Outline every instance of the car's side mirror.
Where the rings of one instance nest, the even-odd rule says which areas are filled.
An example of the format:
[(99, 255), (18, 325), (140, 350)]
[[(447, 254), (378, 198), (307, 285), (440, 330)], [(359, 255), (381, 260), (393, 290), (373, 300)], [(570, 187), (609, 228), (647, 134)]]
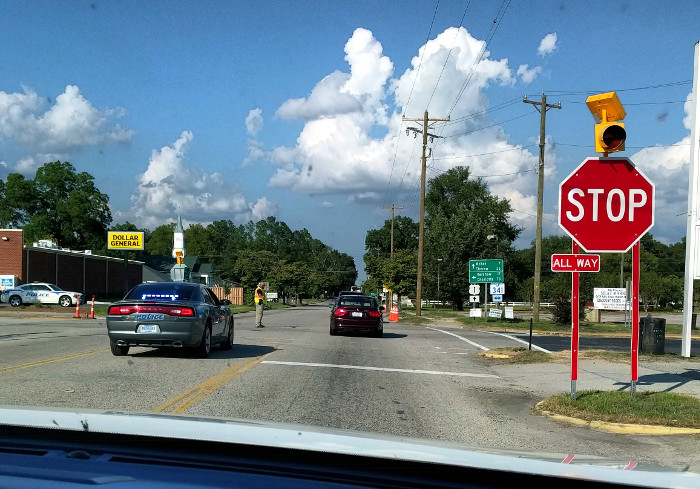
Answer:
[(230, 305), (231, 303), (231, 301), (227, 299), (224, 299), (220, 301), (221, 305)]

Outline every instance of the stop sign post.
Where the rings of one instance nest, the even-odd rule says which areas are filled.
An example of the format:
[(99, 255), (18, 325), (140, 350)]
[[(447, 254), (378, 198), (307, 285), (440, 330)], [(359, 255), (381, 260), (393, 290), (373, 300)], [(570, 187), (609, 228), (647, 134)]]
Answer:
[[(639, 240), (654, 225), (655, 203), (655, 186), (628, 158), (588, 158), (561, 182), (559, 193), (559, 225), (574, 240), (573, 253), (578, 253), (579, 246), (588, 252), (625, 252), (632, 248), (632, 266), (633, 270), (632, 291), (632, 336), (631, 355), (632, 371), (631, 393), (635, 393), (637, 379), (639, 320)], [(572, 277), (572, 395), (575, 399), (575, 383), (577, 378), (578, 334), (578, 272), (573, 272)]]

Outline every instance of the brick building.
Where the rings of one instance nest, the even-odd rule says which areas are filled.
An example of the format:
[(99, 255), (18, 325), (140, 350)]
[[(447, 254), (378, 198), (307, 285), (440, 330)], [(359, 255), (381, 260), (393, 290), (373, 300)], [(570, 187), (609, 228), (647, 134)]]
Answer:
[(143, 262), (130, 260), (126, 267), (123, 259), (92, 254), (88, 251), (77, 251), (59, 248), (49, 242), (35, 243), (31, 246), (23, 246), (23, 233), (21, 229), (0, 229), (0, 275), (15, 276), (20, 284), (32, 282), (46, 282), (53, 283), (66, 290), (80, 292), (86, 297), (96, 296), (100, 298), (124, 296), (126, 286), (131, 287), (143, 281)]

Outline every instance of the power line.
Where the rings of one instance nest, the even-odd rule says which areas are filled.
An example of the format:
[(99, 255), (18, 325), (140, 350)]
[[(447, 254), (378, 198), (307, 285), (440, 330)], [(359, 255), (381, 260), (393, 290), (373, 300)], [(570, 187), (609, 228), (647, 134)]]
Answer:
[(450, 115), (457, 105), (473, 76), (479, 63), (481, 62), (490, 42), (498, 29), (511, 1), (511, 0), (504, 0), (496, 15), (486, 40), (485, 40), (479, 53), (475, 59), (465, 80), (453, 104), (447, 114)]

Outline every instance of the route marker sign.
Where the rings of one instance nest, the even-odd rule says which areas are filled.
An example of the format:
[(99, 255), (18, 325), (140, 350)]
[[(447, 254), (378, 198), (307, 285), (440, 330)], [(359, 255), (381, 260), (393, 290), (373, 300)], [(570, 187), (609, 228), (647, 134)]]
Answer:
[(491, 283), (504, 282), (503, 267), (503, 259), (486, 259), (482, 260), (469, 260), (469, 283)]

